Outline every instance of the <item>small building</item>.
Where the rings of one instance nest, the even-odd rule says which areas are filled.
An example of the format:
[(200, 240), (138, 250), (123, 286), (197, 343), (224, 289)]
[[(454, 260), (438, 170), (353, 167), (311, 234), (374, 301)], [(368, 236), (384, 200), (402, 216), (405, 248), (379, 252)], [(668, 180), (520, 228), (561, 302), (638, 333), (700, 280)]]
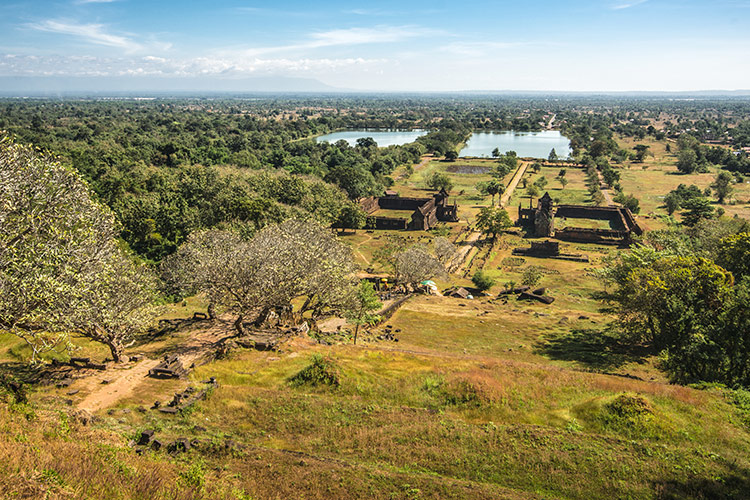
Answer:
[[(380, 197), (368, 197), (360, 201), (360, 205), (368, 215), (368, 227), (375, 229), (422, 230), (428, 230), (435, 227), (439, 222), (457, 222), (457, 204), (448, 202), (449, 194), (442, 189), (429, 198), (401, 197), (397, 192), (389, 190)], [(412, 212), (409, 219), (403, 216), (390, 217), (381, 211), (391, 211)]]

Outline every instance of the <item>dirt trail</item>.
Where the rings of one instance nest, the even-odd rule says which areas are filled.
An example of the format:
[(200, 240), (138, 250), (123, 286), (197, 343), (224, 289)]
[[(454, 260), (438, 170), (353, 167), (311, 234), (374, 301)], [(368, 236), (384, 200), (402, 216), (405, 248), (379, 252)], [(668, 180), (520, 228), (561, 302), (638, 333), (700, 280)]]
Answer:
[[(160, 359), (144, 359), (138, 363), (107, 370), (86, 378), (76, 383), (75, 388), (85, 392), (90, 391), (78, 404), (79, 408), (92, 412), (113, 406), (120, 400), (131, 395), (138, 386), (145, 381), (149, 370), (159, 364)], [(171, 351), (170, 354), (178, 354), (183, 365), (188, 368), (193, 363), (198, 364), (212, 352), (216, 350), (220, 342), (234, 333), (231, 329), (231, 322), (221, 319), (208, 328), (203, 328), (211, 323), (200, 322), (180, 346)]]
[[(447, 268), (453, 272), (458, 272), (465, 271), (465, 267), (472, 262), (473, 255), (480, 250), (476, 247), (476, 243), (481, 236), (481, 232), (474, 232), (463, 242), (461, 247), (451, 261)], [(499, 207), (504, 208), (511, 198), (517, 186), (528, 168), (528, 162), (521, 162), (513, 176), (507, 188), (499, 200)]]
[(611, 196), (609, 188), (606, 185), (603, 179), (601, 172), (597, 171), (600, 183), (600, 189), (605, 199), (606, 203), (610, 206), (615, 206), (617, 205), (613, 200)]
[[(421, 159), (420, 163), (417, 164), (412, 167), (413, 168), (413, 172), (416, 172), (425, 167), (431, 160), (435, 159), (437, 158), (431, 155), (430, 155), (428, 156), (423, 156)], [(404, 178), (404, 173), (401, 173), (396, 179), (396, 180), (400, 180)]]
[(448, 266), (449, 271), (458, 273), (463, 270), (467, 263), (471, 261), (470, 257), (469, 257), (473, 250), (477, 250), (476, 243), (481, 236), (481, 232), (472, 232), (460, 245), (460, 247), (452, 258)]
[(501, 197), (499, 203), (499, 207), (505, 207), (508, 202), (512, 196), (517, 186), (525, 173), (527, 169), (529, 164), (526, 162), (522, 162), (520, 166), (517, 169), (507, 188)]

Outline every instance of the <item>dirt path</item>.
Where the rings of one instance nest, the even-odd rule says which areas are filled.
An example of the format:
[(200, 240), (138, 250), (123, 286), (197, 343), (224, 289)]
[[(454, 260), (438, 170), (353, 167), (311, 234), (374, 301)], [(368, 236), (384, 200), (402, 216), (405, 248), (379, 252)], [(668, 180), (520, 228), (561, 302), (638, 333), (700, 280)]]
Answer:
[[(461, 272), (466, 270), (465, 268), (471, 263), (473, 258), (480, 249), (475, 245), (481, 236), (480, 232), (475, 231), (466, 238), (447, 268), (453, 272)], [(522, 162), (517, 169), (512, 178), (507, 188), (499, 200), (499, 207), (504, 208), (511, 198), (517, 186), (528, 168), (529, 162)]]
[(499, 203), (499, 207), (505, 207), (508, 202), (511, 198), (516, 188), (526, 171), (528, 167), (528, 162), (522, 162), (520, 166), (517, 169), (507, 188), (501, 197)]
[(611, 196), (610, 189), (606, 185), (603, 179), (601, 172), (597, 171), (600, 183), (600, 189), (605, 199), (606, 203), (610, 206), (615, 206), (617, 205), (613, 200)]
[[(417, 164), (412, 167), (414, 173), (420, 170), (426, 166), (431, 160), (436, 159), (436, 157), (435, 157), (431, 155), (427, 156), (423, 156), (421, 159), (420, 163)], [(404, 173), (400, 173), (396, 180), (400, 180), (404, 178)]]
[[(160, 359), (144, 359), (136, 364), (129, 364), (101, 372), (77, 382), (75, 388), (88, 393), (78, 404), (78, 408), (93, 412), (113, 406), (120, 400), (130, 396), (139, 385), (144, 382), (150, 370), (159, 364)], [(199, 322), (195, 329), (190, 331), (184, 343), (170, 352), (179, 355), (182, 363), (187, 368), (194, 363), (199, 364), (207, 358), (210, 353), (215, 351), (220, 341), (232, 335), (231, 322), (227, 320), (218, 320), (212, 327), (205, 328), (209, 323)]]
[(365, 235), (366, 239), (364, 240), (356, 246), (355, 250), (356, 250), (357, 254), (359, 254), (367, 265), (370, 266), (372, 265), (371, 261), (361, 252), (360, 248), (362, 244), (367, 243), (372, 240), (372, 236), (369, 234), (365, 232)]
[(475, 231), (470, 234), (467, 239), (462, 242), (460, 247), (449, 263), (448, 268), (452, 272), (458, 273), (464, 270), (465, 266), (470, 262), (473, 252), (478, 250), (476, 243), (481, 236), (481, 233)]

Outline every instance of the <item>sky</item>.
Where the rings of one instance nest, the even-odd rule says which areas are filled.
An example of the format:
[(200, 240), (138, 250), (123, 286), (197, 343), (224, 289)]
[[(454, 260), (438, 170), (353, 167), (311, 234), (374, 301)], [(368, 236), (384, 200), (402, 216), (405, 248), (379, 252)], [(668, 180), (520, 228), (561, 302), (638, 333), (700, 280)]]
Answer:
[(313, 79), (338, 89), (370, 91), (468, 91), (481, 90), (616, 91), (670, 91), (750, 89), (750, 0), (653, 0), (375, 1), (301, 1), (93, 0), (25, 1), (1, 0), (0, 5), (0, 77), (29, 77), (53, 82), (73, 78), (94, 81), (114, 79), (139, 85), (155, 81), (190, 81), (238, 82), (250, 78), (288, 77)]

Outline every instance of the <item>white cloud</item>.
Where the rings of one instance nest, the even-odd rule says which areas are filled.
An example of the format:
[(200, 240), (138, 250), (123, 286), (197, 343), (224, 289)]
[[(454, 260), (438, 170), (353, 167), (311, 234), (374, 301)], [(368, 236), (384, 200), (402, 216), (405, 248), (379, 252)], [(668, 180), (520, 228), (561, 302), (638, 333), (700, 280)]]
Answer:
[(46, 20), (38, 23), (28, 24), (27, 27), (38, 31), (54, 33), (72, 36), (92, 44), (120, 48), (129, 53), (147, 50), (157, 50), (162, 51), (171, 49), (171, 44), (150, 39), (146, 42), (134, 40), (132, 37), (126, 34), (116, 34), (108, 32), (105, 25), (92, 23), (88, 24), (78, 23), (74, 21), (60, 20)]
[(184, 77), (211, 76), (230, 78), (238, 78), (255, 75), (292, 74), (299, 75), (334, 72), (349, 68), (372, 68), (386, 63), (386, 59), (344, 58), (250, 58), (240, 56), (219, 58), (215, 57), (201, 57), (182, 59), (170, 59), (154, 56), (113, 58), (86, 56), (38, 56), (7, 54), (0, 56), (0, 76), (107, 76), (142, 75)]
[(649, 0), (636, 0), (625, 3), (618, 4), (611, 7), (614, 10), (620, 10), (630, 8), (647, 2)]
[(31, 28), (39, 31), (63, 34), (77, 37), (94, 44), (102, 45), (121, 48), (127, 51), (134, 51), (142, 49), (142, 45), (127, 37), (106, 32), (103, 24), (81, 24), (72, 22), (57, 20), (47, 20), (39, 23), (27, 25)]
[(404, 40), (439, 33), (435, 31), (415, 26), (379, 26), (374, 28), (357, 28), (339, 29), (313, 33), (309, 36), (308, 40), (300, 43), (276, 46), (246, 49), (243, 53), (248, 56), (290, 51), (309, 50), (326, 47), (398, 42)]

